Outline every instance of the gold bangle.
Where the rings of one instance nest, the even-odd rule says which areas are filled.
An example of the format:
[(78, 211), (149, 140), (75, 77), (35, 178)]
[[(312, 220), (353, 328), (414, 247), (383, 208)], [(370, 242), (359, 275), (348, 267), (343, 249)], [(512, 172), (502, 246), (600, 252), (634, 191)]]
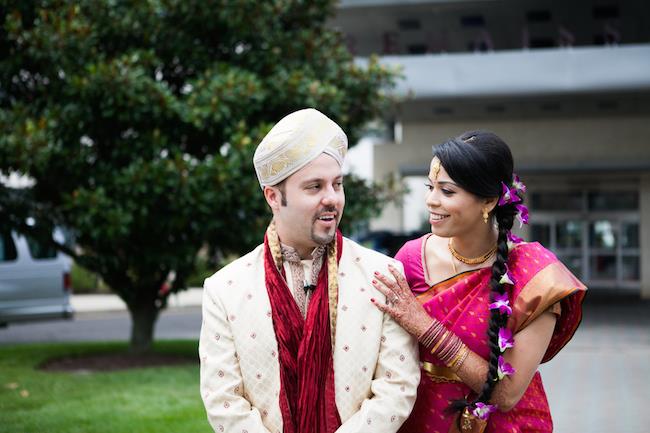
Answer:
[(447, 331), (440, 337), (434, 346), (431, 350), (430, 353), (434, 355), (439, 346), (449, 337), (449, 332)]
[(460, 368), (469, 354), (470, 350), (469, 349), (466, 345), (463, 345), (463, 346), (459, 352), (451, 363), (450, 367), (452, 371), (457, 372)]

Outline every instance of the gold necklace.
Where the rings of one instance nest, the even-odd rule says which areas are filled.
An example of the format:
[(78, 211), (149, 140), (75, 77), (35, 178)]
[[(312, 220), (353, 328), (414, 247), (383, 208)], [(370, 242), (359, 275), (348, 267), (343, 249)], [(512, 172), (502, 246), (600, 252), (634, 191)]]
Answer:
[[(450, 252), (454, 258), (463, 263), (470, 265), (474, 265), (483, 263), (489, 259), (496, 251), (498, 245), (494, 245), (489, 251), (482, 255), (478, 257), (472, 258), (465, 257), (458, 253), (453, 247), (451, 237), (448, 243), (448, 247)], [(453, 259), (452, 262), (453, 265)]]

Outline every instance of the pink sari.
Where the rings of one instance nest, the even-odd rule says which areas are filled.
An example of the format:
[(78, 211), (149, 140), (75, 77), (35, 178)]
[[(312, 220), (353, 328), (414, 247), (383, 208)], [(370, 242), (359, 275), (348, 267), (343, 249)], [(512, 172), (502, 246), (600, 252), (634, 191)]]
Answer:
[[(571, 339), (581, 320), (581, 304), (587, 288), (550, 252), (537, 243), (521, 243), (509, 254), (508, 267), (516, 282), (510, 295), (510, 304), (514, 309), (507, 325), (515, 335), (548, 309), (558, 314), (554, 333), (542, 362), (550, 360)], [(406, 277), (412, 290), (429, 314), (442, 322), (465, 342), (472, 351), (487, 359), (489, 354), (486, 335), (489, 318), (489, 281), (492, 269), (486, 268), (465, 272), (431, 286), (426, 281), (423, 263), (423, 250), (424, 242), (428, 235), (406, 243), (395, 257), (404, 264)], [(399, 433), (448, 433), (452, 427), (453, 417), (445, 413), (450, 401), (467, 396), (472, 390), (459, 380), (434, 379), (423, 370), (417, 400), (412, 413), (401, 429)], [(498, 411), (491, 414), (485, 433), (491, 432), (495, 433), (552, 432), (553, 427), (549, 407), (539, 372), (536, 372), (524, 395), (515, 407), (506, 413)], [(445, 366), (420, 346), (420, 360), (441, 367)]]

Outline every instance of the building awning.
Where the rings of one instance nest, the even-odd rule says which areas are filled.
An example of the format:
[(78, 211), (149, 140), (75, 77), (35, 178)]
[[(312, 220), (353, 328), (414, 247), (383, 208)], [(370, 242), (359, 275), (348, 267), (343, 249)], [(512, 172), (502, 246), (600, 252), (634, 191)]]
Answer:
[[(501, 97), (561, 95), (650, 90), (650, 44), (599, 47), (584, 47), (505, 51), (482, 53), (464, 53), (421, 55), (384, 56), (379, 59), (385, 65), (400, 67), (403, 78), (398, 81), (396, 91), (400, 95), (409, 95), (417, 99), (442, 98)], [(358, 59), (358, 63), (365, 64), (368, 59)]]

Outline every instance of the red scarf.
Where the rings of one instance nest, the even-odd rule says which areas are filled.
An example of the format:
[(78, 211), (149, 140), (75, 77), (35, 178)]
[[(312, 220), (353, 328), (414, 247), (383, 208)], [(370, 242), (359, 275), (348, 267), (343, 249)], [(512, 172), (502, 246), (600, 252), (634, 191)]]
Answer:
[[(279, 402), (284, 426), (283, 433), (334, 433), (341, 424), (335, 400), (332, 348), (329, 316), (327, 262), (324, 263), (319, 274), (317, 286), (313, 293), (304, 320), (287, 284), (283, 268), (280, 272), (276, 266), (265, 235), (265, 257), (264, 264), (267, 291), (270, 299), (273, 323), (279, 349), (280, 379), (281, 384)], [(337, 263), (340, 259), (342, 250), (342, 234), (337, 230)]]

